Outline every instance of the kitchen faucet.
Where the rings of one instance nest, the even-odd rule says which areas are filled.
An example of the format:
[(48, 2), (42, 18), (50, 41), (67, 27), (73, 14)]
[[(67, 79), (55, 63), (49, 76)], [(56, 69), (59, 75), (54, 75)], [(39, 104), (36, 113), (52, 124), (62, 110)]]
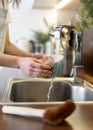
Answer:
[[(81, 59), (82, 55), (82, 32), (76, 32), (74, 26), (64, 25), (58, 25), (55, 29), (54, 35), (56, 46), (56, 51), (55, 51), (57, 55), (63, 55), (64, 57), (64, 68), (63, 72), (64, 76), (68, 77), (72, 75), (71, 74), (73, 67), (77, 65), (81, 65), (82, 63), (81, 64), (82, 58)], [(75, 58), (78, 57), (79, 61)]]
[(76, 48), (76, 56), (74, 56), (78, 58), (75, 58), (75, 63), (74, 64), (73, 71), (74, 83), (76, 84), (80, 84), (84, 81), (79, 79), (83, 79), (84, 77), (84, 67), (82, 63), (82, 39), (83, 33), (81, 32), (76, 32), (76, 42), (75, 40), (76, 45), (75, 50)]

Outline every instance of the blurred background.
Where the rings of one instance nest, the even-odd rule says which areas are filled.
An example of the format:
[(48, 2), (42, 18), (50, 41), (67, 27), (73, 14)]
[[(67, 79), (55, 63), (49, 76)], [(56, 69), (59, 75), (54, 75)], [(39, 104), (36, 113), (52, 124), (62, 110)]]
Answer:
[[(38, 48), (41, 49), (41, 53), (42, 51), (45, 53), (48, 55), (50, 55), (54, 53), (55, 46), (55, 42), (53, 38), (49, 36), (49, 32), (55, 31), (54, 30), (57, 25), (70, 24), (71, 20), (76, 13), (77, 9), (80, 8), (81, 4), (80, 4), (79, 0), (65, 0), (65, 3), (64, 0), (22, 0), (20, 3), (19, 8), (14, 7), (13, 8), (11, 4), (9, 4), (9, 9), (11, 17), (10, 19), (11, 19), (9, 26), (10, 32), (10, 37), (12, 42), (22, 49), (25, 50), (32, 52), (38, 53)], [(42, 50), (42, 46), (44, 47), (43, 50)], [(61, 4), (61, 1), (62, 2), (64, 3)], [(58, 7), (59, 2), (60, 4)]]

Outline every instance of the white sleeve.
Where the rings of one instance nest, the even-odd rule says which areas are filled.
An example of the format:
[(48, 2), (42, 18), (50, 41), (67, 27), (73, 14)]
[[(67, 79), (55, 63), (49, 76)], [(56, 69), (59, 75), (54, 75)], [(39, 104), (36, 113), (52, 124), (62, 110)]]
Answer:
[(10, 23), (11, 22), (10, 11), (8, 10), (7, 18), (7, 22)]
[[(4, 0), (5, 9), (8, 9), (7, 20), (7, 22), (11, 22), (10, 13), (8, 7), (8, 1), (6, 0)], [(3, 8), (2, 1), (0, 0), (0, 8)]]

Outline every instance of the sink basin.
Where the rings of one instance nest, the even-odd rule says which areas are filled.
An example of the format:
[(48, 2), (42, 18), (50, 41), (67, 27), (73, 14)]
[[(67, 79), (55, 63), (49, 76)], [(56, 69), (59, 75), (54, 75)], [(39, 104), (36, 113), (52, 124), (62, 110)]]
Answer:
[(93, 96), (92, 85), (86, 82), (81, 83), (83, 84), (79, 84), (75, 85), (73, 82), (73, 78), (70, 78), (68, 81), (68, 77), (66, 80), (61, 78), (55, 78), (53, 81), (52, 87), (49, 93), (49, 89), (51, 85), (51, 79), (44, 79), (34, 78), (32, 79), (10, 79), (9, 82), (8, 86), (7, 86), (5, 91), (4, 93), (3, 102), (8, 103), (39, 103), (46, 102), (44, 103), (53, 102), (60, 102), (64, 101), (68, 99), (72, 99), (74, 101), (93, 101)]

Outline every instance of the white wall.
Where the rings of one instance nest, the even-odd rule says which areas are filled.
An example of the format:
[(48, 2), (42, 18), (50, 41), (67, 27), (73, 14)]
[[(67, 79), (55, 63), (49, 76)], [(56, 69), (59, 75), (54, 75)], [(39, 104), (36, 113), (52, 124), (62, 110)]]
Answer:
[(32, 8), (27, 9), (23, 8), (23, 9), (18, 8), (20, 9), (14, 9), (10, 6), (11, 21), (12, 21), (9, 26), (10, 27), (10, 31), (11, 39), (12, 41), (16, 41), (16, 39), (23, 37), (29, 38), (33, 39), (31, 30), (33, 29), (36, 30), (44, 30), (46, 29), (44, 24), (43, 19), (45, 17), (50, 25), (55, 24), (56, 24), (57, 18), (57, 12), (56, 10), (44, 9), (30, 9)]
[(58, 11), (58, 15), (57, 24), (63, 24), (61, 25), (66, 24), (70, 24), (72, 18), (75, 14), (75, 11), (73, 10), (61, 10), (63, 11)]
[[(28, 8), (26, 4), (25, 7), (22, 7), (18, 6), (21, 8), (17, 9), (13, 9), (11, 5), (9, 6), (11, 17), (11, 19), (12, 23), (11, 21), (9, 28), (10, 26), (10, 35), (11, 41), (15, 42), (15, 44), (19, 44), (18, 41), (20, 39), (25, 39), (25, 38), (29, 40), (29, 39), (32, 40), (34, 39), (32, 35), (31, 29), (37, 30), (42, 29), (40, 30), (44, 30), (46, 29), (43, 22), (43, 17), (45, 17), (49, 23), (50, 24), (54, 24), (55, 26), (59, 24), (68, 24), (71, 20), (72, 18), (75, 14), (78, 7), (78, 3), (76, 3), (76, 6), (72, 5), (68, 5), (67, 7), (57, 11), (58, 10), (42, 9), (31, 9), (30, 6)], [(76, 0), (76, 2), (78, 1), (80, 0)]]

